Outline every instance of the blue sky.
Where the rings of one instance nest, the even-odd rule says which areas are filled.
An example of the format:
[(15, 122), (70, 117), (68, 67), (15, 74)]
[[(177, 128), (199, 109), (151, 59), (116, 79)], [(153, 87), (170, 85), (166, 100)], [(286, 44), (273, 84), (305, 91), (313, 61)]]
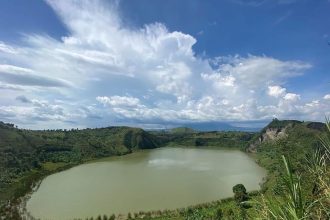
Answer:
[(32, 1), (0, 1), (0, 120), (17, 123), (20, 127), (41, 128), (96, 127), (110, 125), (129, 125), (147, 128), (161, 128), (193, 123), (228, 123), (233, 125), (256, 126), (266, 122), (273, 118), (323, 121), (325, 115), (330, 115), (330, 45), (330, 2), (326, 0), (231, 0), (218, 1), (190, 0), (174, 1), (149, 0), (131, 1), (127, 0), (113, 1)]

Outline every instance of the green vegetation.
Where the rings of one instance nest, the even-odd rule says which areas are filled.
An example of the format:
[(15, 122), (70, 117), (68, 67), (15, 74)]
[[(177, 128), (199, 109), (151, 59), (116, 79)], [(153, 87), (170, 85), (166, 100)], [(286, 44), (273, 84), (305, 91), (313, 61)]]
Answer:
[(117, 127), (112, 127), (97, 129), (71, 130), (57, 130), (35, 131), (20, 129), (15, 128), (13, 124), (7, 124), (0, 122), (0, 167), (1, 171), (0, 182), (0, 206), (3, 207), (7, 201), (11, 200), (12, 202), (16, 199), (24, 195), (31, 190), (31, 186), (37, 181), (53, 172), (56, 172), (93, 159), (110, 156), (127, 154), (135, 150), (149, 148), (155, 148), (160, 144), (155, 137), (139, 128)]
[(317, 149), (311, 154), (307, 155), (305, 168), (308, 167), (306, 173), (301, 173), (294, 169), (289, 160), (284, 156), (282, 156), (283, 162), (285, 166), (285, 176), (282, 178), (283, 182), (283, 192), (278, 196), (264, 196), (259, 204), (261, 204), (260, 211), (262, 219), (286, 219), (290, 220), (311, 219), (328, 219), (330, 215), (330, 173), (328, 169), (330, 161), (330, 123), (327, 121), (328, 136), (325, 138), (321, 138), (321, 147)]
[(289, 159), (295, 172), (303, 174), (304, 178), (308, 180), (304, 185), (306, 189), (311, 187), (310, 185), (313, 181), (313, 177), (308, 174), (308, 169), (306, 157), (310, 157), (314, 152), (322, 147), (320, 138), (326, 138), (327, 134), (325, 128), (325, 124), (317, 129), (309, 127), (311, 123), (307, 122), (290, 122), (281, 130), (285, 129), (285, 136), (279, 136), (274, 139), (265, 139), (257, 148), (257, 162), (268, 170), (268, 179), (264, 187), (264, 191), (270, 190), (276, 194), (282, 193), (282, 188), (283, 181), (280, 181), (281, 177), (286, 175), (284, 165), (283, 167), (282, 155)]
[(290, 164), (283, 155), (283, 161), (285, 166), (286, 172), (286, 176), (283, 178), (284, 182), (284, 189), (287, 190), (283, 195), (283, 197), (277, 197), (264, 199), (261, 203), (262, 208), (261, 208), (263, 215), (262, 217), (266, 219), (294, 219), (298, 220), (301, 219), (305, 219), (309, 217), (306, 205), (307, 203), (303, 195), (300, 176), (295, 177), (293, 173), (292, 168)]
[(228, 131), (198, 132), (191, 129), (183, 128), (179, 128), (177, 129), (169, 131), (163, 131), (151, 132), (155, 137), (163, 143), (162, 147), (163, 146), (181, 146), (212, 147), (235, 148), (244, 149), (249, 146), (249, 141), (254, 137), (255, 133), (249, 132)]
[(242, 184), (238, 184), (233, 187), (234, 198), (235, 200), (238, 204), (241, 204), (247, 201), (248, 200), (248, 196), (245, 186)]
[[(10, 200), (15, 203), (15, 199), (27, 193), (36, 181), (51, 173), (61, 170), (92, 159), (109, 156), (126, 154), (139, 149), (167, 146), (191, 146), (202, 147), (206, 146), (223, 147), (235, 147), (255, 153), (256, 161), (268, 170), (268, 175), (260, 192), (247, 193), (245, 187), (239, 183), (232, 188), (236, 197), (180, 209), (149, 212), (131, 213), (129, 219), (275, 219), (327, 219), (330, 213), (330, 191), (329, 182), (330, 174), (328, 169), (330, 160), (330, 130), (329, 123), (303, 122), (292, 120), (280, 121), (275, 119), (259, 133), (237, 132), (199, 132), (184, 128), (180, 128), (169, 131), (160, 131), (146, 132), (141, 129), (124, 127), (113, 127), (97, 129), (42, 131), (34, 131), (18, 129), (11, 124), (0, 123), (0, 167), (1, 171), (0, 200), (2, 204), (1, 213), (5, 213), (12, 219), (19, 219), (15, 207), (4, 202)], [(93, 219), (115, 219), (114, 215), (95, 217)]]
[(279, 120), (276, 118), (272, 120), (263, 130), (264, 132), (267, 129), (282, 129), (286, 127), (287, 126), (291, 125), (295, 125), (303, 123), (303, 122), (295, 120)]

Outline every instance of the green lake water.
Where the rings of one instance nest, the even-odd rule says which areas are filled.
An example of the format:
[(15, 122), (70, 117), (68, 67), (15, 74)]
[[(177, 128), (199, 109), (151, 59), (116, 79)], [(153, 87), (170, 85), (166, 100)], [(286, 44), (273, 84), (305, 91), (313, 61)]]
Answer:
[(113, 157), (81, 165), (49, 176), (44, 179), (37, 191), (33, 193), (27, 203), (27, 209), (34, 217), (44, 219), (67, 219), (91, 217), (101, 214), (126, 214), (130, 212), (171, 209), (179, 208), (232, 196), (232, 188), (235, 184), (243, 183), (249, 191), (259, 189), (259, 184), (266, 174), (265, 170), (257, 165), (251, 157), (241, 151), (235, 150), (183, 148), (162, 148), (158, 149), (142, 151), (119, 157)]

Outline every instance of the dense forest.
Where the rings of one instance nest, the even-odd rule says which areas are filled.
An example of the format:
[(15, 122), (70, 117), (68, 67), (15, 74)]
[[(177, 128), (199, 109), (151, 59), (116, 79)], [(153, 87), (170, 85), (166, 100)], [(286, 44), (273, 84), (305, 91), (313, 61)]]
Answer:
[[(328, 184), (329, 173), (327, 169), (329, 161), (324, 146), (329, 137), (326, 124), (314, 122), (303, 122), (291, 120), (281, 121), (275, 119), (258, 133), (229, 131), (223, 132), (200, 132), (186, 128), (179, 128), (163, 131), (154, 131), (148, 132), (138, 128), (122, 127), (112, 127), (92, 129), (52, 130), (36, 131), (16, 128), (13, 124), (0, 123), (0, 212), (4, 219), (20, 219), (17, 208), (20, 198), (30, 191), (32, 186), (45, 176), (87, 161), (103, 157), (126, 154), (142, 149), (149, 149), (168, 146), (223, 147), (231, 147), (252, 153), (260, 165), (266, 168), (268, 172), (267, 179), (263, 185), (261, 192), (252, 192), (248, 193), (242, 185), (232, 186), (235, 197), (177, 210), (134, 213), (122, 218), (169, 219), (254, 219), (258, 217), (262, 219), (278, 219), (267, 215), (267, 210), (271, 210), (267, 198), (280, 198), (277, 203), (281, 202), (285, 196), (286, 179), (284, 178), (289, 172), (292, 184), (299, 182), (301, 189), (301, 196), (306, 204), (320, 199), (324, 193), (329, 196), (321, 186), (315, 179), (319, 172), (312, 172), (320, 164), (310, 160), (320, 157), (325, 168), (322, 172), (322, 181)], [(313, 216), (309, 219), (321, 219), (329, 214), (329, 198), (322, 205), (324, 209), (317, 209), (313, 205)], [(96, 219), (115, 219), (113, 215), (96, 217)], [(264, 218), (258, 210), (263, 210)], [(286, 219), (301, 219), (299, 218), (282, 218)]]

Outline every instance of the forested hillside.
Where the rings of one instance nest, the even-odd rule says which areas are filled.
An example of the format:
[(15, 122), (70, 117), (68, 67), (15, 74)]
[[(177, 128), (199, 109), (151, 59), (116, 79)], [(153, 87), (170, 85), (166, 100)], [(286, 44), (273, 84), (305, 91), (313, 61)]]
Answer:
[(70, 130), (55, 130), (35, 131), (15, 128), (13, 124), (7, 124), (0, 122), (0, 167), (1, 171), (0, 182), (0, 198), (2, 203), (10, 198), (19, 196), (26, 191), (25, 185), (31, 184), (34, 179), (39, 177), (40, 172), (48, 173), (48, 171), (54, 171), (59, 168), (65, 168), (89, 160), (109, 156), (126, 154), (138, 149), (145, 149), (158, 147), (160, 143), (156, 138), (143, 130), (138, 128), (120, 127), (112, 127), (96, 129)]
[(178, 129), (173, 129), (169, 131), (163, 131), (151, 132), (159, 141), (167, 146), (181, 146), (210, 147), (238, 148), (243, 150), (249, 146), (249, 141), (252, 140), (256, 133), (250, 132), (228, 131), (222, 131), (200, 132), (186, 128), (180, 128)]

